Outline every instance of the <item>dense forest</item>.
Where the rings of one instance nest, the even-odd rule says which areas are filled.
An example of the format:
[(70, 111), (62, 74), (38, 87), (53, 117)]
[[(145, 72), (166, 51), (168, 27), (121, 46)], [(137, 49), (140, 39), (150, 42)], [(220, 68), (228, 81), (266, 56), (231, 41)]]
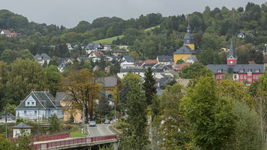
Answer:
[[(217, 63), (225, 63), (225, 53), (222, 48), (228, 47), (229, 43), (229, 39), (234, 39), (239, 57), (239, 63), (246, 63), (250, 60), (254, 60), (258, 63), (262, 63), (263, 59), (262, 52), (265, 48), (264, 44), (267, 42), (267, 4), (258, 5), (253, 3), (248, 3), (245, 8), (241, 7), (236, 9), (229, 9), (225, 7), (221, 8), (216, 8), (212, 10), (207, 6), (203, 12), (196, 12), (186, 15), (181, 15), (165, 17), (157, 13), (142, 15), (138, 18), (125, 20), (117, 17), (103, 17), (95, 19), (90, 23), (86, 21), (81, 21), (73, 28), (69, 29), (62, 26), (40, 24), (28, 21), (26, 17), (16, 14), (7, 10), (0, 10), (0, 29), (7, 29), (19, 33), (18, 37), (14, 39), (0, 37), (0, 53), (7, 49), (16, 50), (23, 50), (27, 49), (33, 54), (44, 52), (52, 56), (67, 57), (71, 56), (65, 47), (65, 43), (85, 45), (96, 40), (120, 35), (124, 35), (113, 41), (113, 45), (128, 45), (130, 50), (134, 52), (142, 59), (150, 58), (154, 58), (159, 55), (170, 55), (183, 44), (182, 40), (185, 33), (187, 24), (191, 25), (196, 44), (201, 51), (198, 55), (199, 60), (204, 64)], [(237, 38), (238, 33), (244, 33), (245, 38)], [(55, 45), (56, 49), (51, 49), (50, 45)], [(147, 31), (149, 28), (152, 30)]]

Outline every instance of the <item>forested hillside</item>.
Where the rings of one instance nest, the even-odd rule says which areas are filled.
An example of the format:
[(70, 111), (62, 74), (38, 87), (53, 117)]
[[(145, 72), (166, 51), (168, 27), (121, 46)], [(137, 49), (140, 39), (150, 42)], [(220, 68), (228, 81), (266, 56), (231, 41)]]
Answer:
[[(14, 39), (0, 37), (0, 54), (6, 49), (17, 50), (27, 49), (33, 54), (44, 52), (52, 56), (60, 56), (63, 54), (67, 56), (72, 56), (66, 51), (65, 43), (85, 45), (91, 42), (106, 38), (117, 36), (121, 37), (112, 42), (116, 45), (129, 45), (130, 50), (136, 52), (141, 59), (150, 58), (154, 58), (159, 55), (171, 55), (176, 49), (182, 45), (187, 23), (191, 25), (196, 44), (201, 51), (198, 55), (199, 60), (204, 64), (217, 63), (225, 63), (225, 52), (220, 48), (226, 48), (229, 44), (229, 39), (233, 37), (237, 49), (237, 53), (242, 61), (238, 61), (246, 64), (248, 60), (253, 60), (261, 64), (263, 60), (262, 52), (265, 48), (263, 44), (267, 42), (267, 4), (260, 5), (248, 3), (245, 8), (230, 9), (225, 7), (212, 9), (207, 6), (203, 12), (195, 12), (187, 15), (181, 14), (174, 16), (164, 17), (160, 14), (154, 14), (142, 15), (138, 18), (125, 20), (117, 17), (104, 17), (98, 18), (91, 22), (83, 21), (79, 22), (76, 27), (69, 29), (62, 26), (40, 24), (33, 22), (29, 22), (26, 17), (16, 14), (7, 10), (0, 10), (0, 29), (7, 29), (19, 33), (18, 37)], [(236, 38), (239, 33), (246, 35), (244, 38)], [(49, 45), (55, 45), (56, 49), (51, 49)], [(150, 28), (150, 30), (145, 29)]]

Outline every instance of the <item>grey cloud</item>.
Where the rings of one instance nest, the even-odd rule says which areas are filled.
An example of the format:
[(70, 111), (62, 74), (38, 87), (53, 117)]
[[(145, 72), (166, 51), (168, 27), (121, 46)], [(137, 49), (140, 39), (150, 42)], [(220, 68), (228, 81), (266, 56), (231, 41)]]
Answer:
[[(32, 21), (40, 23), (54, 24), (59, 25), (63, 25), (68, 27), (72, 27), (76, 25), (79, 21), (84, 20), (91, 22), (94, 19), (98, 17), (108, 16), (109, 17), (115, 16), (120, 17), (125, 19), (132, 18), (136, 18), (142, 14), (155, 13), (161, 13), (165, 16), (171, 15), (186, 14), (196, 11), (203, 11), (206, 5), (212, 8), (225, 6), (229, 8), (236, 8), (241, 6), (245, 6), (250, 0), (0, 0), (0, 9), (7, 9), (19, 14), (23, 15)], [(266, 2), (265, 0), (253, 0), (252, 2), (259, 4)]]

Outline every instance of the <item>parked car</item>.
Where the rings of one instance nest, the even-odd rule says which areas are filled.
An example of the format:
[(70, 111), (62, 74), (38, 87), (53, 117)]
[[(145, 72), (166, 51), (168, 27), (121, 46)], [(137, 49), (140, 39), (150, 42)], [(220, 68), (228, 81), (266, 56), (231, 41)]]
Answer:
[(96, 127), (96, 122), (94, 121), (89, 121), (89, 126), (92, 127)]
[(110, 124), (110, 120), (106, 120), (105, 119), (104, 124)]

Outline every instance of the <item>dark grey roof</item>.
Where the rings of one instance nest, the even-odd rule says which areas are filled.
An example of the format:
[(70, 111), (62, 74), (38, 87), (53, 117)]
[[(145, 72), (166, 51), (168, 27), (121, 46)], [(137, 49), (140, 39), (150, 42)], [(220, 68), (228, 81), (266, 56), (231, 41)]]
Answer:
[(25, 124), (22, 122), (20, 123), (16, 126), (11, 127), (14, 129), (30, 129), (34, 127), (30, 126), (29, 126)]
[(207, 65), (207, 69), (208, 68), (214, 73), (231, 73), (229, 72), (238, 73), (245, 73), (249, 72), (256, 73), (264, 73), (265, 67), (264, 69), (264, 64), (238, 64), (233, 66), (222, 64), (224, 65)]
[[(132, 72), (139, 73), (143, 73), (147, 70), (144, 68), (138, 68), (134, 67), (136, 68), (121, 68), (120, 71), (121, 73), (125, 72), (123, 73), (127, 72), (129, 73)], [(157, 64), (153, 66), (153, 69), (152, 67), (153, 72), (155, 72), (159, 73), (164, 72), (164, 71), (169, 69), (169, 67), (165, 65), (163, 65)]]
[[(19, 105), (16, 109), (53, 109), (57, 108), (55, 99), (49, 92), (45, 91), (32, 91)], [(26, 106), (25, 102), (31, 95), (36, 102), (36, 106)]]
[(159, 62), (173, 62), (173, 57), (171, 56), (158, 56), (157, 58)]
[(88, 50), (94, 50), (99, 49), (103, 49), (103, 46), (99, 43), (91, 43), (87, 45), (86, 48)]
[(130, 62), (134, 62), (134, 61), (133, 57), (129, 56), (124, 56), (122, 57), (126, 60), (124, 61)]
[(179, 49), (174, 52), (174, 54), (196, 54), (196, 51), (195, 50), (191, 50), (189, 47), (184, 45), (185, 46), (180, 47)]
[(36, 54), (34, 57), (34, 59), (39, 60), (50, 60), (51, 58), (45, 53), (41, 53), (43, 54)]
[(188, 23), (187, 32), (184, 37), (184, 44), (193, 44), (194, 43), (194, 39), (191, 33), (191, 28), (189, 24)]
[(229, 55), (228, 53), (227, 58), (232, 57), (230, 56), (235, 57), (235, 53), (234, 48), (232, 40), (229, 48)]
[(117, 49), (119, 50), (112, 50), (112, 53), (128, 53), (127, 50), (121, 50)]
[(57, 91), (55, 100), (59, 105), (60, 103), (60, 101), (65, 100), (73, 100), (73, 98), (70, 93), (71, 92), (58, 92)]
[(44, 60), (50, 60), (51, 59), (46, 53), (42, 53), (41, 56)]
[(97, 78), (97, 82), (101, 84), (102, 84), (103, 87), (113, 87), (117, 86), (117, 78), (115, 77), (100, 77), (102, 78)]
[(124, 73), (122, 72), (130, 72), (128, 73), (133, 72), (145, 72), (146, 69), (142, 68), (122, 68), (121, 67), (120, 72)]

